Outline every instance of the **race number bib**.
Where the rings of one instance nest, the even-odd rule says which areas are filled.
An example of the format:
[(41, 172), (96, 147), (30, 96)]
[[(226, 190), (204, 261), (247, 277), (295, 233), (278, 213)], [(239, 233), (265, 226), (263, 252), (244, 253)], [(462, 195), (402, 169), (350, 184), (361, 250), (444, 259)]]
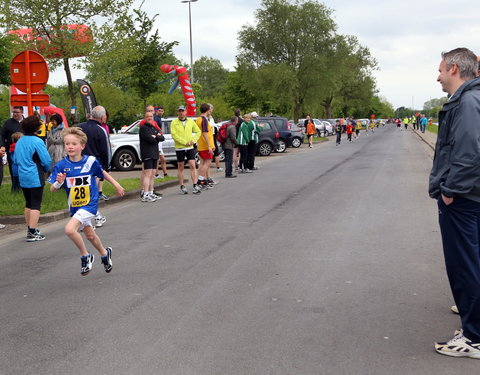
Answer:
[(90, 189), (91, 175), (83, 176), (71, 177), (67, 178), (67, 187), (70, 188), (69, 200), (70, 200), (71, 207), (79, 207), (87, 205), (90, 201)]

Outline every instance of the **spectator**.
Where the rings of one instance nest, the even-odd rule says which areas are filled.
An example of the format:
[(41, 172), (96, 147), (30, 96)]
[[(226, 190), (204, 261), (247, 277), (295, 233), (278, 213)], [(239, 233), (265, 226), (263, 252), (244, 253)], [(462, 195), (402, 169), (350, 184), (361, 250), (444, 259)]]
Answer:
[(245, 114), (244, 119), (241, 125), (237, 134), (237, 145), (239, 149), (240, 156), (239, 167), (239, 173), (251, 173), (252, 171), (248, 169), (248, 145), (250, 141), (251, 133), (249, 130), (248, 124), (251, 119), (251, 114)]
[(63, 120), (61, 116), (55, 113), (50, 116), (50, 122), (52, 125), (51, 130), (47, 134), (47, 139), (46, 143), (49, 154), (52, 160), (52, 164), (50, 170), (51, 171), (54, 165), (60, 161), (65, 155), (65, 150), (63, 140), (61, 136), (61, 132), (64, 128)]
[(39, 219), (45, 180), (45, 174), (50, 168), (51, 159), (49, 155), (44, 142), (36, 135), (40, 127), (40, 122), (37, 116), (30, 116), (22, 121), (21, 125), (25, 136), (20, 138), (16, 144), (13, 163), (14, 162), (18, 168), (19, 182), (25, 198), (25, 205), (24, 214), (27, 227), (27, 241), (30, 242), (44, 240), (45, 238), (37, 227)]
[(175, 144), (178, 167), (178, 177), (180, 188), (182, 194), (188, 194), (188, 191), (184, 185), (184, 171), (185, 159), (187, 159), (193, 184), (193, 194), (200, 194), (201, 190), (196, 183), (197, 179), (196, 178), (195, 151), (194, 146), (200, 137), (201, 131), (193, 120), (186, 117), (184, 106), (179, 106), (178, 111), (178, 118), (173, 120), (171, 124), (171, 134)]
[(237, 143), (236, 136), (236, 124), (238, 120), (238, 116), (232, 116), (229, 123), (227, 124), (226, 133), (226, 140), (223, 144), (222, 147), (224, 151), (225, 159), (225, 177), (228, 178), (238, 177), (232, 173), (233, 161), (233, 150)]
[[(79, 126), (87, 136), (87, 142), (82, 154), (88, 156), (93, 156), (98, 160), (101, 165), (103, 170), (108, 172), (111, 159), (111, 149), (108, 135), (105, 130), (105, 129), (100, 125), (106, 121), (106, 111), (104, 107), (100, 106), (95, 106), (90, 115), (90, 119), (86, 122), (80, 124)], [(98, 211), (95, 220), (95, 227), (101, 227), (106, 222), (106, 218)]]
[(197, 127), (201, 130), (202, 134), (198, 141), (197, 147), (200, 160), (198, 182), (199, 187), (204, 190), (214, 186), (208, 182), (208, 173), (214, 153), (214, 148), (213, 129), (208, 120), (212, 110), (212, 107), (207, 103), (203, 103), (200, 107), (201, 116), (196, 121)]
[(11, 182), (12, 182), (11, 188), (12, 192), (16, 192), (20, 190), (20, 186), (18, 180), (13, 177), (11, 166), (12, 166), (12, 162), (9, 150), (11, 143), (11, 135), (16, 132), (23, 132), (21, 127), (20, 122), (23, 118), (23, 106), (13, 106), (12, 118), (6, 121), (5, 122), (0, 132), (0, 150), (1, 154), (6, 153), (7, 157), (7, 162), (9, 167), (10, 175), (12, 178)]
[[(450, 341), (434, 343), (435, 350), (441, 354), (457, 357), (468, 357), (480, 359), (480, 258), (478, 242), (480, 235), (479, 223), (480, 219), (480, 166), (478, 162), (480, 129), (477, 125), (480, 121), (480, 78), (476, 78), (478, 67), (476, 55), (466, 48), (458, 48), (442, 54), (437, 81), (441, 84), (442, 90), (450, 96), (439, 113), (439, 128), (432, 168), (429, 179), (429, 196), (437, 201), (440, 226), (446, 270), (452, 293), (460, 315), (462, 327)], [(422, 120), (427, 120), (423, 115)]]
[(162, 197), (154, 194), (154, 180), (158, 165), (158, 143), (164, 140), (164, 137), (158, 129), (153, 124), (153, 112), (146, 112), (144, 116), (144, 123), (140, 128), (139, 134), (140, 142), (140, 153), (143, 164), (142, 181), (143, 195), (141, 199), (144, 202), (154, 202)]

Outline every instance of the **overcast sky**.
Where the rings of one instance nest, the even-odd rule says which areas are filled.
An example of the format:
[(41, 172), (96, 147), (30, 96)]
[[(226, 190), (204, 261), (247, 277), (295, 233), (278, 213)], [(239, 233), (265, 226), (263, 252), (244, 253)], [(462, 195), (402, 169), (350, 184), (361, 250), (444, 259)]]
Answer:
[[(458, 47), (466, 47), (480, 55), (480, 21), (478, 17), (480, 7), (478, 1), (470, 0), (416, 0), (391, 1), (387, 0), (326, 0), (322, 2), (333, 10), (333, 17), (338, 26), (338, 33), (356, 35), (363, 45), (368, 47), (378, 62), (380, 70), (374, 72), (380, 95), (386, 97), (396, 108), (400, 106), (422, 108), (425, 101), (444, 96), (439, 85), (436, 81), (440, 59), (440, 53)], [(235, 58), (237, 51), (237, 35), (243, 24), (254, 24), (255, 10), (261, 7), (261, 0), (199, 0), (192, 4), (193, 55), (194, 60), (204, 56), (219, 59), (226, 68), (232, 70), (235, 65)], [(152, 14), (158, 13), (156, 24), (163, 41), (178, 41), (179, 45), (174, 48), (175, 55), (183, 61), (190, 62), (189, 41), (188, 4), (182, 4), (180, 0), (145, 0), (143, 9)], [(61, 69), (52, 75), (51, 83), (58, 84), (66, 82), (62, 68)], [(83, 75), (80, 70), (74, 74)]]

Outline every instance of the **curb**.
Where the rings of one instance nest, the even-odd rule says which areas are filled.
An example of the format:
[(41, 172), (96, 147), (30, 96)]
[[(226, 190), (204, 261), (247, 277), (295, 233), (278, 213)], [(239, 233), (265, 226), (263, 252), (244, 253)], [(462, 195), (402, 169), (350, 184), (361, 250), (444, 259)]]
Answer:
[(435, 151), (435, 144), (433, 144), (426, 139), (422, 134), (424, 134), (417, 130), (413, 130), (416, 135), (426, 144), (433, 150), (431, 151)]
[[(64, 210), (42, 214), (40, 216), (39, 223), (49, 223), (65, 219), (70, 217), (69, 209), (64, 209)], [(113, 204), (121, 202), (127, 199), (131, 199), (138, 198), (140, 193), (141, 189), (137, 189), (125, 193), (123, 197), (113, 196), (107, 201), (103, 201), (103, 200), (99, 202), (99, 207), (104, 207)], [(11, 216), (1, 216), (1, 224), (25, 224), (25, 219), (23, 215), (13, 215)], [(154, 185), (154, 189), (163, 190), (172, 186), (178, 185), (178, 179), (173, 180)], [(186, 178), (184, 181), (188, 181)]]

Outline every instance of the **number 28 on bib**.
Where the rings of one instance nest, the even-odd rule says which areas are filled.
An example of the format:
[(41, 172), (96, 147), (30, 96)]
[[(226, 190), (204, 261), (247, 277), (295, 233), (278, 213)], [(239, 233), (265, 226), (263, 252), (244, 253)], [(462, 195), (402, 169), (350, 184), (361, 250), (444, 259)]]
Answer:
[(72, 207), (79, 207), (87, 205), (90, 201), (90, 190), (91, 178), (90, 174), (85, 176), (67, 177), (67, 187), (70, 188), (69, 199)]

